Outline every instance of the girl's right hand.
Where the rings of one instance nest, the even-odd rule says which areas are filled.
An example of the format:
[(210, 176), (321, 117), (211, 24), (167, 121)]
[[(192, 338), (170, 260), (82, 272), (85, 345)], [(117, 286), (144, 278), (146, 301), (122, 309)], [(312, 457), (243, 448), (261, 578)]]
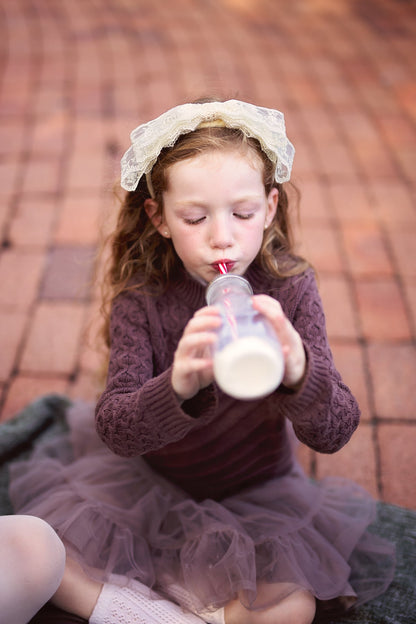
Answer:
[(174, 357), (172, 372), (172, 386), (179, 400), (186, 400), (192, 398), (201, 389), (209, 385), (214, 379), (213, 371), (212, 348), (217, 339), (215, 331), (221, 324), (220, 314), (217, 308), (209, 305), (197, 311), (185, 327), (183, 335), (178, 344)]

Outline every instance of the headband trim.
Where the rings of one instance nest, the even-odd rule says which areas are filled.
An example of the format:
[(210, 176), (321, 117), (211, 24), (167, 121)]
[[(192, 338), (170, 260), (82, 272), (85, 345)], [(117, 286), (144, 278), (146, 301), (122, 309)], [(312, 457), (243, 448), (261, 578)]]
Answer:
[(142, 176), (150, 173), (162, 149), (173, 146), (180, 136), (193, 131), (199, 127), (220, 126), (239, 129), (247, 136), (258, 140), (262, 149), (275, 166), (275, 181), (281, 183), (289, 180), (295, 151), (294, 147), (286, 136), (284, 116), (280, 111), (261, 107), (237, 100), (229, 100), (225, 102), (190, 103), (174, 107), (153, 120), (139, 126), (130, 133), (131, 145), (121, 159), (121, 186), (128, 191), (135, 190)]

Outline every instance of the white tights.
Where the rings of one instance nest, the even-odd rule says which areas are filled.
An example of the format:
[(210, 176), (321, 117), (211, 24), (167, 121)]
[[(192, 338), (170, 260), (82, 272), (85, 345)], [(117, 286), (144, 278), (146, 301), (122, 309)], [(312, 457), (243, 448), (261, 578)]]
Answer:
[(47, 523), (36, 517), (20, 515), (13, 516), (0, 516), (0, 607), (1, 620), (10, 624), (26, 624), (52, 596), (58, 588), (63, 575), (65, 563), (65, 550), (63, 544), (54, 531)]

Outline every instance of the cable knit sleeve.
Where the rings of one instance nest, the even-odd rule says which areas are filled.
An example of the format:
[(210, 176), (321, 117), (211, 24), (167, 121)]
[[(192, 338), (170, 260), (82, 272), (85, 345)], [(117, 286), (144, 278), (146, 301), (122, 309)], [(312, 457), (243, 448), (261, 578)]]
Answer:
[[(127, 456), (137, 456), (157, 449), (183, 438), (189, 431), (203, 425), (215, 411), (215, 397), (211, 387), (199, 393), (199, 418), (194, 417), (192, 405), (187, 406), (187, 402), (180, 404), (176, 397), (171, 384), (171, 365), (159, 372), (155, 370), (155, 343), (164, 358), (166, 350), (156, 341), (163, 341), (163, 330), (157, 326), (150, 328), (149, 312), (146, 308), (146, 298), (133, 292), (122, 294), (114, 303), (111, 318), (111, 344), (109, 368), (106, 387), (96, 406), (96, 427), (100, 436), (110, 449), (118, 455)], [(154, 319), (157, 323), (157, 315), (153, 314)]]
[(280, 408), (285, 416), (292, 421), (296, 435), (304, 443), (316, 451), (327, 453), (333, 453), (347, 443), (359, 423), (360, 411), (356, 401), (349, 389), (342, 381), (334, 363), (326, 332), (325, 318), (319, 293), (313, 272), (309, 271), (305, 276), (297, 293), (297, 299), (293, 304), (293, 310), (289, 312), (293, 324), (303, 339), (307, 358), (307, 372), (301, 388), (297, 392), (284, 394), (280, 398)]

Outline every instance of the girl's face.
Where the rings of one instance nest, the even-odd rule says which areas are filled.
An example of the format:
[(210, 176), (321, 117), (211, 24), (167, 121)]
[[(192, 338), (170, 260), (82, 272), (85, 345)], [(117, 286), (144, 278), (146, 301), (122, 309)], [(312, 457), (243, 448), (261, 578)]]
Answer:
[[(258, 253), (262, 243), (264, 231), (270, 224), (277, 210), (278, 192), (275, 188), (266, 196), (262, 175), (263, 163), (253, 151), (244, 154), (236, 150), (223, 152), (213, 151), (173, 164), (168, 171), (168, 189), (164, 194), (164, 212), (162, 221), (156, 225), (161, 235), (171, 239), (176, 252), (187, 270), (197, 280), (208, 283), (219, 274), (218, 263), (222, 262), (227, 266), (228, 272), (243, 275)], [(146, 208), (150, 217), (153, 213), (152, 200), (147, 200)]]

